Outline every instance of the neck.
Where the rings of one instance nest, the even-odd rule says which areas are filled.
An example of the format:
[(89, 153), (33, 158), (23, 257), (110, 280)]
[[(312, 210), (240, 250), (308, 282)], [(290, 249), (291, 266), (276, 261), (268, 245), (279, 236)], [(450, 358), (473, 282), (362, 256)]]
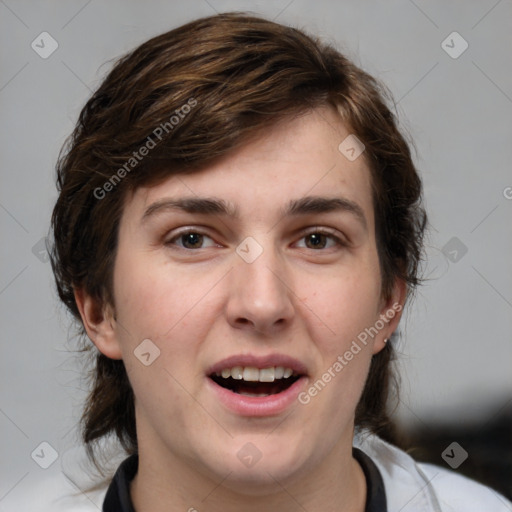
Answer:
[(137, 474), (131, 484), (131, 496), (136, 512), (167, 512), (182, 511), (237, 512), (242, 509), (246, 512), (272, 511), (287, 512), (295, 512), (300, 509), (310, 512), (364, 512), (366, 498), (366, 482), (362, 470), (352, 455), (351, 437), (349, 443), (340, 443), (331, 450), (329, 456), (318, 463), (315, 467), (311, 467), (302, 475), (294, 475), (282, 481), (272, 478), (269, 483), (252, 488), (250, 492), (240, 492), (241, 484), (235, 481), (232, 474), (217, 478), (206, 471), (200, 472), (197, 466), (177, 458), (160, 449), (154, 451), (150, 445), (139, 444), (139, 465)]

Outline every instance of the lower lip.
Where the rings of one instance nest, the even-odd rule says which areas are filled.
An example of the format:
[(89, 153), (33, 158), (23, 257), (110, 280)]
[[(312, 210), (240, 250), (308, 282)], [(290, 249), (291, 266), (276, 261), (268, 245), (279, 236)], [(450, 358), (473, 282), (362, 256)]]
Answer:
[(302, 376), (288, 388), (282, 392), (264, 397), (253, 397), (239, 394), (222, 387), (209, 378), (207, 378), (208, 385), (217, 396), (222, 404), (230, 410), (241, 416), (266, 416), (277, 415), (287, 410), (297, 399), (306, 382), (306, 377)]

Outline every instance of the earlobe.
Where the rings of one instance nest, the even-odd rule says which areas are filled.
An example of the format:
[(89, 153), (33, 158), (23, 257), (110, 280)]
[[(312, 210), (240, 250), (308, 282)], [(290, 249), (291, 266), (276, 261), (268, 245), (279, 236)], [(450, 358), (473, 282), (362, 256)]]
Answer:
[(122, 359), (122, 354), (116, 333), (115, 324), (115, 320), (111, 308), (107, 305), (100, 305), (97, 300), (86, 293), (83, 289), (75, 288), (74, 291), (75, 300), (81, 316), (83, 324), (88, 336), (101, 353), (112, 359)]
[(389, 341), (393, 332), (397, 329), (403, 310), (406, 298), (407, 290), (407, 284), (402, 279), (396, 279), (393, 291), (388, 300), (384, 301), (383, 305), (380, 311), (380, 318), (385, 325), (379, 333), (375, 341), (373, 348), (373, 355), (381, 351)]

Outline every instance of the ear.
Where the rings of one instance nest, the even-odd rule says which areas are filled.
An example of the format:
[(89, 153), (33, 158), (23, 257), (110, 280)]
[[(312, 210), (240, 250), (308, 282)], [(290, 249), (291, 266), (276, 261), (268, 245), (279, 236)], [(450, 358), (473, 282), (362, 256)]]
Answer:
[(383, 322), (384, 326), (379, 331), (375, 339), (373, 350), (373, 355), (379, 352), (385, 347), (386, 342), (397, 328), (402, 314), (406, 298), (407, 290), (407, 285), (404, 280), (396, 278), (392, 292), (388, 300), (382, 300), (379, 319), (376, 324), (381, 325)]
[(81, 289), (75, 288), (74, 292), (75, 300), (79, 310), (82, 320), (84, 326), (88, 336), (102, 354), (112, 359), (122, 359), (122, 354), (118, 340), (116, 335), (114, 315), (110, 306), (100, 305), (97, 300), (93, 298)]

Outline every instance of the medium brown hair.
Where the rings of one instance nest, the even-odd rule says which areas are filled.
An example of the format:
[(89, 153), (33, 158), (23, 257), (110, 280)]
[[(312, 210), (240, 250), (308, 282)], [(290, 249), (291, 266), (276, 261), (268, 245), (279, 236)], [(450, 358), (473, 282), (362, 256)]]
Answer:
[[(196, 20), (152, 39), (119, 60), (82, 110), (75, 129), (62, 151), (57, 166), (57, 184), (60, 193), (52, 215), (53, 244), (51, 258), (59, 296), (77, 320), (81, 320), (73, 292), (79, 287), (103, 305), (115, 306), (112, 288), (113, 266), (116, 252), (119, 223), (127, 193), (180, 172), (189, 172), (205, 166), (259, 134), (266, 127), (325, 105), (336, 109), (345, 125), (366, 145), (364, 155), (371, 172), (378, 252), (381, 269), (383, 297), (388, 299), (396, 278), (406, 281), (410, 293), (420, 281), (418, 277), (426, 215), (421, 205), (421, 182), (411, 158), (409, 146), (398, 129), (396, 117), (386, 105), (392, 98), (384, 87), (331, 46), (307, 35), (303, 31), (242, 13), (228, 13)], [(122, 360), (112, 360), (94, 350), (95, 363), (91, 375), (91, 387), (81, 419), (81, 431), (89, 456), (95, 463), (95, 442), (112, 434), (129, 454), (137, 452), (134, 395)], [(390, 363), (394, 356), (392, 339), (372, 360), (369, 376), (356, 411), (356, 424), (395, 442), (388, 407), (393, 381)], [(87, 341), (81, 325), (82, 351), (90, 353), (94, 346)], [(139, 159), (143, 145), (150, 149)]]

